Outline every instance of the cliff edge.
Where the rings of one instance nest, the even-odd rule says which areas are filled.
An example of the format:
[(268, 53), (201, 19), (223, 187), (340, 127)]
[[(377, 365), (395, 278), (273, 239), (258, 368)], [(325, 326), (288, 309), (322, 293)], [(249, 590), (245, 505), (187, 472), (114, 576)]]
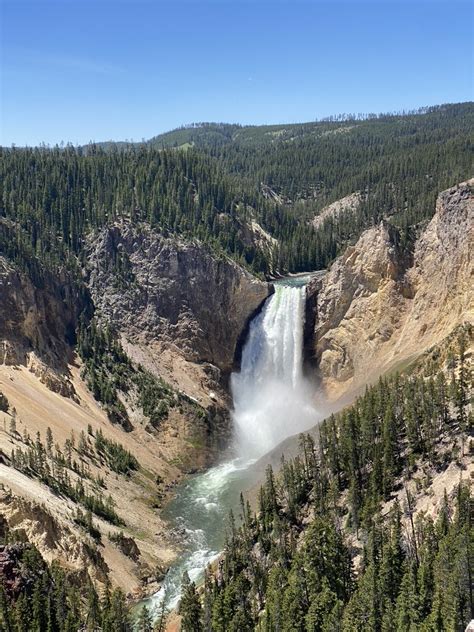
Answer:
[(316, 280), (308, 286), (309, 319), (314, 323), (311, 350), (319, 379), (328, 397), (333, 400), (357, 390), (383, 373), (401, 366), (442, 340), (459, 324), (474, 319), (474, 282), (472, 256), (474, 233), (474, 178), (442, 192), (437, 198), (435, 214), (410, 251), (402, 247), (399, 231), (386, 220), (364, 232), (355, 245), (350, 247), (334, 263), (325, 278)]

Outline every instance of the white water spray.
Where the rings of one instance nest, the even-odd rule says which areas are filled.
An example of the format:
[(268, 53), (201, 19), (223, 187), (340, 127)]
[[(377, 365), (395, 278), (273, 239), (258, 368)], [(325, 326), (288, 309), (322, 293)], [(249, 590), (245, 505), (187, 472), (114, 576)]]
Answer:
[(317, 414), (311, 402), (310, 390), (303, 376), (302, 359), (305, 294), (305, 287), (294, 287), (278, 284), (273, 295), (268, 299), (262, 311), (251, 323), (249, 334), (242, 356), (241, 371), (232, 375), (231, 384), (234, 403), (233, 417), (238, 454), (247, 458), (260, 457), (288, 436), (307, 430), (317, 422)]
[(161, 590), (146, 602), (156, 613), (163, 600), (170, 609), (179, 603), (182, 575), (185, 570), (192, 580), (199, 580), (205, 567), (217, 556), (224, 544), (225, 528), (229, 510), (239, 515), (239, 493), (255, 484), (255, 474), (249, 466), (254, 460), (268, 452), (285, 438), (308, 429), (319, 420), (311, 401), (310, 389), (303, 377), (302, 364), (305, 288), (299, 280), (299, 286), (275, 284), (275, 292), (267, 301), (261, 313), (252, 321), (242, 355), (241, 371), (232, 375), (231, 384), (234, 402), (233, 417), (237, 457), (187, 481), (179, 487), (173, 500), (165, 510), (165, 517), (186, 534), (184, 550), (168, 571)]

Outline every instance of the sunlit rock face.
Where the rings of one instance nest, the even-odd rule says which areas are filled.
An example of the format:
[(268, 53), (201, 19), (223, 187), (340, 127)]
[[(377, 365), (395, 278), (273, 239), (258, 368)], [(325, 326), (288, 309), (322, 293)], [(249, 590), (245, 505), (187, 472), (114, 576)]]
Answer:
[[(231, 371), (238, 340), (248, 321), (271, 291), (271, 286), (258, 280), (227, 257), (218, 258), (203, 244), (164, 237), (144, 224), (137, 226), (125, 222), (103, 229), (90, 242), (87, 253), (88, 283), (99, 317), (113, 324), (130, 339), (148, 342), (158, 341), (179, 349), (186, 359), (195, 362), (210, 362), (226, 373)], [(123, 271), (120, 278), (116, 272), (118, 260)]]
[(52, 390), (66, 396), (74, 396), (74, 390), (69, 379), (68, 364), (72, 359), (76, 328), (81, 313), (88, 313), (90, 306), (87, 290), (83, 288), (64, 270), (58, 269), (55, 274), (46, 270), (33, 274), (29, 274), (4, 257), (0, 255), (0, 364), (4, 365), (25, 366)]
[(316, 280), (308, 286), (307, 294), (312, 313), (308, 315), (314, 321), (312, 354), (319, 376), (329, 398), (336, 398), (374, 379), (383, 372), (414, 357), (442, 339), (460, 323), (473, 320), (473, 270), (472, 255), (474, 224), (474, 206), (472, 194), (474, 179), (445, 191), (438, 196), (435, 215), (417, 240), (413, 252), (409, 253), (401, 247), (398, 230), (385, 221), (364, 232), (356, 244), (350, 247), (334, 262), (325, 278)]
[(60, 270), (54, 275), (46, 270), (37, 275), (29, 275), (4, 257), (0, 255), (0, 363), (5, 364), (26, 364), (28, 355), (33, 352), (56, 368), (64, 367), (68, 348), (74, 341), (79, 314), (86, 308), (87, 303), (85, 294), (80, 292), (69, 274)]

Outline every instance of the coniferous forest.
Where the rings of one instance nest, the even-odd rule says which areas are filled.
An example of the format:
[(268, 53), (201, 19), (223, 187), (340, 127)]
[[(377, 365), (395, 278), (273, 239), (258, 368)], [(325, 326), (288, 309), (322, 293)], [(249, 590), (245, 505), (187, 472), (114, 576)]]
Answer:
[[(218, 562), (206, 571), (204, 583), (198, 587), (185, 576), (179, 613), (183, 632), (304, 631), (459, 632), (474, 615), (472, 586), (474, 542), (473, 509), (469, 480), (460, 479), (453, 497), (444, 496), (439, 514), (435, 520), (425, 511), (416, 511), (415, 492), (430, 483), (431, 477), (473, 449), (467, 440), (472, 429), (471, 393), (472, 377), (465, 353), (468, 342), (472, 340), (472, 328), (464, 326), (445, 349), (435, 349), (402, 373), (381, 379), (347, 409), (324, 420), (315, 435), (300, 435), (300, 455), (283, 463), (278, 475), (268, 466), (265, 481), (259, 491), (255, 512), (241, 496), (241, 516), (229, 516), (225, 549)], [(20, 541), (8, 550), (19, 559), (22, 570), (21, 579), (0, 588), (1, 631), (9, 632), (72, 632), (79, 629), (113, 631), (138, 631), (164, 630), (165, 612), (154, 623), (146, 607), (134, 619), (119, 589), (98, 595), (91, 582), (84, 591), (57, 565), (47, 566), (34, 546)], [(39, 438), (27, 455), (17, 455), (18, 467), (37, 468), (37, 476), (47, 476), (38, 451), (51, 452), (51, 447), (42, 448)], [(96, 449), (103, 452), (113, 448), (123, 461), (127, 454), (118, 446), (108, 446), (96, 436)], [(2, 542), (14, 544), (19, 536), (2, 524)], [(67, 461), (56, 451), (52, 466), (67, 469)], [(90, 515), (78, 517), (93, 528)], [(135, 467), (129, 455), (127, 467)]]
[[(474, 109), (471, 103), (434, 107), (411, 114), (373, 116), (361, 119), (352, 117), (303, 125), (243, 128), (210, 124), (170, 133), (147, 143), (0, 149), (0, 249), (37, 276), (41, 267), (68, 266), (76, 275), (88, 233), (103, 225), (125, 217), (135, 223), (145, 221), (168, 235), (197, 238), (209, 244), (215, 251), (227, 254), (255, 272), (265, 274), (323, 269), (349, 241), (357, 237), (363, 229), (389, 216), (402, 230), (403, 239), (409, 244), (419, 223), (431, 217), (438, 192), (471, 176), (474, 122)], [(336, 219), (329, 218), (316, 230), (308, 222), (327, 204), (356, 191), (363, 192), (363, 202), (357, 213), (344, 213)], [(244, 226), (255, 219), (279, 243), (275, 252), (246, 240)], [(279, 203), (264, 194), (263, 185), (278, 195)]]
[(468, 0), (93, 0), (0, 0), (0, 632), (474, 632), (474, 184), (473, 3)]
[(472, 427), (472, 412), (466, 412), (472, 378), (465, 364), (466, 334), (464, 330), (447, 356), (448, 375), (440, 369), (436, 358), (406, 374), (383, 378), (346, 410), (323, 421), (316, 437), (301, 435), (299, 456), (283, 463), (278, 476), (268, 466), (265, 484), (260, 488), (256, 512), (241, 498), (241, 526), (237, 527), (235, 517), (230, 515), (226, 548), (215, 569), (207, 573), (200, 593), (188, 577), (183, 577), (182, 628), (185, 632), (212, 631), (331, 631), (416, 632), (463, 631), (474, 613), (472, 585), (474, 552), (473, 505), (469, 480), (460, 480), (454, 498), (444, 497), (439, 515), (434, 521), (428, 512), (416, 512), (412, 486), (428, 485), (430, 477), (461, 456), (467, 448), (465, 441)]

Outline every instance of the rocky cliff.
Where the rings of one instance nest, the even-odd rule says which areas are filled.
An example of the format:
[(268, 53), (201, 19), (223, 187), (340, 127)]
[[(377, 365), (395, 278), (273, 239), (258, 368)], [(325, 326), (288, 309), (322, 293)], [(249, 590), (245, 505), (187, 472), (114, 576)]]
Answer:
[(177, 349), (186, 361), (213, 364), (225, 373), (231, 372), (239, 339), (249, 320), (271, 291), (271, 286), (258, 280), (226, 257), (216, 258), (208, 248), (197, 242), (186, 242), (161, 236), (146, 225), (136, 226), (125, 222), (104, 229), (91, 240), (87, 253), (88, 283), (97, 313), (101, 319), (113, 324), (131, 343), (159, 344), (163, 347)]
[[(138, 596), (157, 590), (156, 580), (173, 556), (176, 540), (161, 520), (159, 510), (183, 475), (210, 466), (226, 447), (229, 433), (229, 401), (224, 378), (232, 369), (241, 338), (249, 320), (271, 291), (271, 285), (261, 282), (226, 257), (218, 258), (203, 244), (164, 237), (145, 225), (136, 226), (123, 222), (91, 235), (81, 262), (82, 276), (40, 271), (39, 276), (24, 271), (0, 256), (0, 392), (7, 403), (0, 411), (0, 492), (0, 514), (12, 530), (24, 533), (46, 559), (60, 558), (63, 565), (74, 571), (84, 567), (95, 582), (103, 583), (107, 577), (129, 593)], [(85, 511), (84, 497), (55, 493), (49, 480), (38, 471), (21, 467), (23, 456), (36, 449), (43, 455), (36, 462), (46, 464), (49, 472), (60, 461), (74, 485), (81, 479), (87, 493), (110, 499), (121, 527), (93, 512), (92, 527), (76, 516)], [(84, 331), (90, 316), (103, 327), (113, 326), (129, 359), (111, 362), (112, 345), (82, 359), (75, 352), (76, 333), (81, 314), (85, 314)], [(93, 386), (96, 379), (112, 384), (116, 404), (122, 406), (130, 421), (126, 427), (111, 421), (105, 399)], [(137, 469), (124, 474), (100, 453), (101, 437), (123, 455), (129, 451), (137, 463)], [(48, 432), (53, 435), (55, 448), (45, 452)], [(135, 372), (142, 378), (138, 383), (124, 377)], [(63, 463), (61, 452), (72, 454), (68, 466)], [(152, 379), (137, 363), (155, 374)]]
[(461, 322), (473, 320), (473, 271), (472, 256), (474, 217), (473, 179), (441, 193), (437, 199), (435, 215), (417, 240), (412, 252), (401, 249), (398, 230), (386, 222), (365, 231), (357, 242), (335, 261), (327, 275), (308, 286), (308, 320), (313, 323), (312, 355), (322, 384), (328, 396), (333, 399), (360, 387), (386, 370), (399, 366), (441, 340)]
[(70, 275), (60, 269), (56, 275), (44, 270), (37, 279), (22, 272), (4, 257), (0, 255), (0, 365), (27, 365), (40, 379), (52, 389), (65, 395), (72, 395), (72, 388), (68, 378), (68, 364), (72, 358), (79, 313), (88, 308), (87, 291), (74, 283)]
[(316, 228), (320, 228), (328, 218), (337, 219), (341, 214), (349, 212), (356, 213), (365, 197), (359, 190), (334, 202), (323, 208), (312, 220), (312, 225)]
[(64, 347), (73, 343), (77, 324), (77, 314), (80, 307), (76, 296), (74, 296), (70, 280), (65, 273), (58, 273), (57, 278), (47, 272), (35, 282), (28, 276), (21, 272), (4, 257), (0, 255), (0, 338), (3, 343), (1, 361), (8, 364), (25, 363), (27, 355), (33, 350), (50, 364), (60, 367), (64, 365)]

